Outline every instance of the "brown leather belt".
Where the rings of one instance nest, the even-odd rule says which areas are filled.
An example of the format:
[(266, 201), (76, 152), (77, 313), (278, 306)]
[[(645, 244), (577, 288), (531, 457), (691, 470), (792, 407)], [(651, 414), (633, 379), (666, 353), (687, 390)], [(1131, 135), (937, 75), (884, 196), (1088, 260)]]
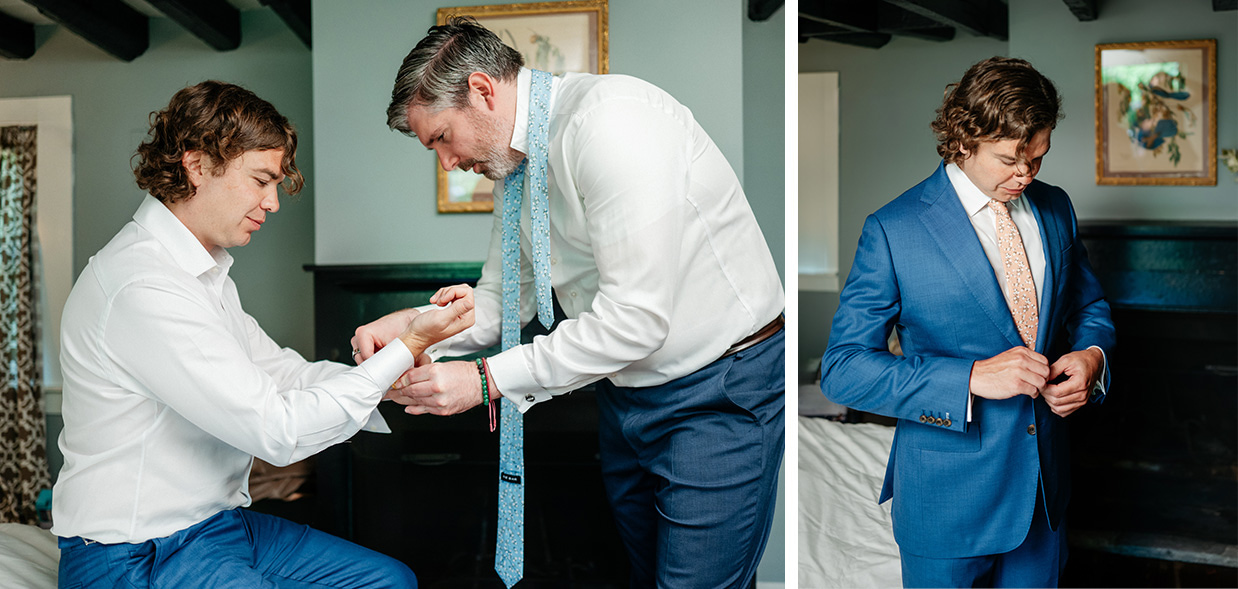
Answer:
[(767, 339), (780, 331), (784, 327), (785, 321), (783, 314), (780, 313), (775, 319), (753, 334), (747, 337), (730, 347), (721, 357), (726, 357), (734, 354), (751, 347)]

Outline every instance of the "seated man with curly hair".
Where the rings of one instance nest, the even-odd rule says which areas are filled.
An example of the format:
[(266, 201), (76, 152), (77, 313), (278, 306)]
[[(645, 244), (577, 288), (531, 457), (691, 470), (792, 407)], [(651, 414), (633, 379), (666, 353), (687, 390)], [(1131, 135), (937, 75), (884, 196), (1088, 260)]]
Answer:
[(303, 179), (295, 164), (296, 132), (272, 105), (239, 86), (209, 81), (179, 91), (164, 110), (153, 113), (149, 139), (137, 149), (136, 184), (147, 191), (132, 220), (85, 266), (66, 303), (62, 320), (63, 430), (58, 442), (66, 460), (54, 489), (53, 531), (59, 538), (61, 587), (416, 587), (416, 578), (404, 563), (311, 528), (245, 509), (251, 501), (246, 482), (254, 456), (279, 466), (295, 462), (345, 440), (363, 428), (382, 431), (387, 427), (375, 410), (388, 388), (428, 346), (473, 325), (473, 294), (468, 286), (447, 287), (436, 296), (442, 309), (407, 313), (399, 339), (357, 366), (307, 361), (290, 349), (280, 348), (243, 309), (228, 271), (233, 261), (226, 248), (245, 245), (279, 207), (278, 186), (286, 180), (288, 193), (298, 193)]

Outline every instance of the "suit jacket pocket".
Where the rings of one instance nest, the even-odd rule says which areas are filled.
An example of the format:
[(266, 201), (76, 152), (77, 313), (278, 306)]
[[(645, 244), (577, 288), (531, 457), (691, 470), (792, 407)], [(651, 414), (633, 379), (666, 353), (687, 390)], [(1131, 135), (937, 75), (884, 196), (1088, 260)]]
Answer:
[(942, 452), (970, 453), (979, 451), (981, 447), (981, 432), (979, 423), (968, 424), (965, 432), (952, 431), (941, 427), (923, 424), (908, 420), (901, 420), (899, 424), (900, 436), (899, 444), (905, 444), (911, 448)]

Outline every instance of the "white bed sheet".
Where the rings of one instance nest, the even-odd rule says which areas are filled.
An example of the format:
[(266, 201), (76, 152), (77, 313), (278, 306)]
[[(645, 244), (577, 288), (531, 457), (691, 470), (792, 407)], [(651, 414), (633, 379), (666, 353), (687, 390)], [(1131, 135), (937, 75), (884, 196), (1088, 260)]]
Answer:
[(880, 506), (877, 502), (895, 428), (871, 423), (845, 424), (819, 418), (799, 416), (799, 446), (799, 588), (857, 587), (901, 587), (901, 573), (898, 549), (893, 537), (889, 502)]
[(57, 585), (57, 576), (60, 554), (57, 543), (57, 538), (49, 531), (34, 526), (11, 523), (0, 523), (0, 585), (6, 589), (55, 589)]

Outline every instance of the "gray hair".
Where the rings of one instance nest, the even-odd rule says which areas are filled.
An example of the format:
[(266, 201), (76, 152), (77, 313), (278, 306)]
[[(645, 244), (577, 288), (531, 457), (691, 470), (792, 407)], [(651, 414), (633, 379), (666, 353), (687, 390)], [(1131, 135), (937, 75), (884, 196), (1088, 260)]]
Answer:
[(514, 80), (525, 62), (521, 54), (501, 41), (497, 35), (480, 25), (473, 17), (451, 16), (446, 24), (431, 27), (426, 35), (405, 58), (397, 74), (387, 115), (389, 128), (413, 136), (406, 113), (411, 105), (425, 106), (435, 113), (450, 107), (461, 108), (469, 106), (468, 77), (475, 72), (482, 72), (500, 81)]

